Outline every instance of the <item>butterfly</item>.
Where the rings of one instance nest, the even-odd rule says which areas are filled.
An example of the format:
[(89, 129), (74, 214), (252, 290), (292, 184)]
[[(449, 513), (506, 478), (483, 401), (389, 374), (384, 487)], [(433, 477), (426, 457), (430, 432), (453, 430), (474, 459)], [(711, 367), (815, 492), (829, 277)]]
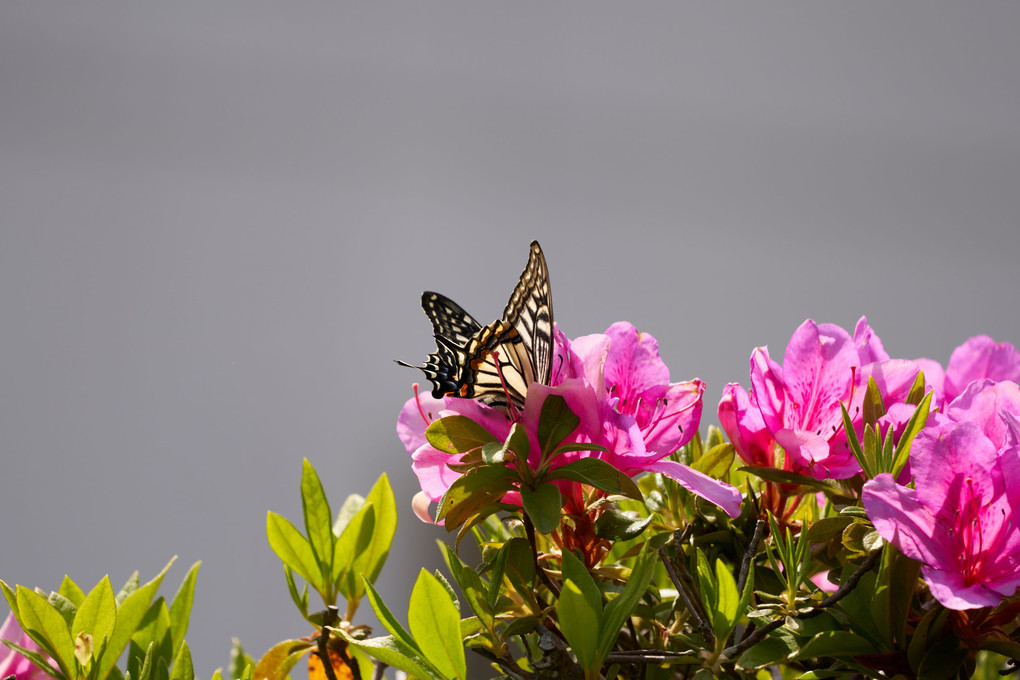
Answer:
[(422, 366), (418, 366), (397, 360), (399, 364), (421, 370), (433, 386), (432, 395), (436, 398), (451, 396), (475, 399), (494, 407), (522, 409), (528, 387), (532, 382), (549, 383), (553, 359), (553, 314), (548, 269), (541, 247), (534, 240), (530, 245), (529, 260), (512, 293), (501, 318), (483, 327), (461, 307), (443, 294), (427, 291), (422, 294), (422, 306), (432, 325), (437, 347)]

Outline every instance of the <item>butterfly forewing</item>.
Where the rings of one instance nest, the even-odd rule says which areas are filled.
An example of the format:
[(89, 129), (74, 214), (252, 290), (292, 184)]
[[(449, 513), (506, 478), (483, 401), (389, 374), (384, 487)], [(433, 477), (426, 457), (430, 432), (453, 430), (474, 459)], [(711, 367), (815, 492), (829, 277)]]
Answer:
[(529, 384), (536, 381), (545, 384), (549, 382), (553, 350), (553, 321), (548, 269), (542, 252), (537, 242), (532, 242), (529, 261), (505, 308), (503, 318), (483, 327), (458, 305), (448, 298), (437, 293), (427, 292), (422, 295), (422, 305), (433, 326), (437, 349), (420, 368), (432, 384), (434, 397), (451, 396), (473, 398), (493, 406), (522, 408)]

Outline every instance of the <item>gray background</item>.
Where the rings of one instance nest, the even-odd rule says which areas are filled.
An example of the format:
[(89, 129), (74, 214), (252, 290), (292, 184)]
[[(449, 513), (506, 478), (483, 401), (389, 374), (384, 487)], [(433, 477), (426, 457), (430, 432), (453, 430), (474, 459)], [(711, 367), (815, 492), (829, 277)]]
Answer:
[(421, 360), (433, 345), (417, 299), (424, 288), (446, 292), (485, 323), (498, 315), (527, 257), (527, 242), (539, 238), (550, 265), (557, 320), (569, 336), (597, 332), (623, 318), (656, 335), (675, 379), (707, 379), (707, 423), (726, 381), (747, 381), (749, 353), (763, 343), (779, 354), (795, 327), (808, 316), (849, 327), (865, 313), (893, 355), (941, 359), (972, 333), (1020, 343), (1016, 229), (1020, 206), (1019, 5), (1010, 3), (378, 3), (319, 5), (247, 3), (71, 4), (20, 2), (0, 6), (0, 578), (54, 589), (65, 572), (87, 586), (108, 572), (117, 586), (136, 568), (148, 578), (174, 553), (181, 557), (168, 578), (172, 594), (190, 562), (204, 560), (189, 638), (201, 677), (224, 664), (234, 634), (257, 656), (276, 640), (308, 633), (290, 605), (279, 564), (263, 537), (267, 508), (298, 520), (300, 458), (314, 461), (336, 506), (348, 492), (365, 492), (383, 470), (391, 476), (403, 513), (396, 546), (379, 584), (397, 612), (403, 612), (415, 568), (437, 564), (436, 529), (420, 525), (408, 510), (415, 483), (393, 423), (417, 376), (391, 359)]

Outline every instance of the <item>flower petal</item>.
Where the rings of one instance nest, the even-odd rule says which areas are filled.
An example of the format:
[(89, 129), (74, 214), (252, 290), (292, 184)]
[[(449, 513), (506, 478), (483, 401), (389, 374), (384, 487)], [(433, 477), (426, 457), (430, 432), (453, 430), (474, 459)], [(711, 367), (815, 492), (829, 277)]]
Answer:
[(880, 535), (909, 557), (923, 563), (935, 565), (946, 564), (952, 555), (952, 550), (947, 541), (936, 538), (934, 517), (918, 500), (914, 490), (896, 484), (890, 473), (882, 473), (865, 483), (862, 492), (862, 501), (868, 516), (874, 524)]
[[(833, 324), (817, 324), (808, 318), (794, 333), (784, 355), (783, 374), (787, 406), (784, 418), (784, 427), (815, 432), (825, 436), (842, 422), (840, 402), (848, 399), (855, 385), (855, 369), (861, 363), (852, 339), (846, 331)], [(852, 416), (857, 414), (847, 405)]]
[(773, 465), (772, 450), (772, 436), (766, 428), (760, 412), (744, 388), (736, 383), (729, 383), (724, 387), (718, 410), (718, 417), (722, 428), (742, 460), (751, 465), (768, 466)]
[(774, 432), (784, 428), (786, 420), (785, 410), (786, 402), (786, 392), (783, 379), (783, 369), (773, 360), (769, 356), (767, 347), (757, 347), (752, 353), (750, 361), (750, 378), (754, 400), (766, 426), (770, 431)]
[(953, 400), (964, 391), (968, 384), (976, 380), (986, 378), (996, 381), (1020, 381), (1020, 354), (1011, 343), (996, 344), (992, 338), (982, 335), (971, 338), (955, 349), (950, 358), (945, 375), (945, 389), (947, 402)]
[(735, 518), (740, 515), (741, 495), (740, 491), (731, 485), (713, 478), (678, 462), (666, 459), (646, 466), (647, 470), (661, 473), (673, 479), (690, 492), (715, 504), (724, 510), (730, 517)]

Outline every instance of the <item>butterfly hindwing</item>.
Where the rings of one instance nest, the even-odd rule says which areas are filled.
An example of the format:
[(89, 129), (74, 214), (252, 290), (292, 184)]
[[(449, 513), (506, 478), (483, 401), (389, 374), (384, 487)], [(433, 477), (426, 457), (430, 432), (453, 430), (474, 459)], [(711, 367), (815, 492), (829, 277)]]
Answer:
[(432, 324), (437, 348), (420, 368), (432, 384), (434, 397), (453, 396), (476, 399), (491, 406), (523, 408), (528, 386), (531, 382), (549, 383), (553, 350), (553, 321), (548, 269), (538, 242), (532, 242), (529, 260), (504, 310), (503, 318), (483, 327), (458, 305), (442, 294), (427, 292), (422, 295), (422, 305)]

